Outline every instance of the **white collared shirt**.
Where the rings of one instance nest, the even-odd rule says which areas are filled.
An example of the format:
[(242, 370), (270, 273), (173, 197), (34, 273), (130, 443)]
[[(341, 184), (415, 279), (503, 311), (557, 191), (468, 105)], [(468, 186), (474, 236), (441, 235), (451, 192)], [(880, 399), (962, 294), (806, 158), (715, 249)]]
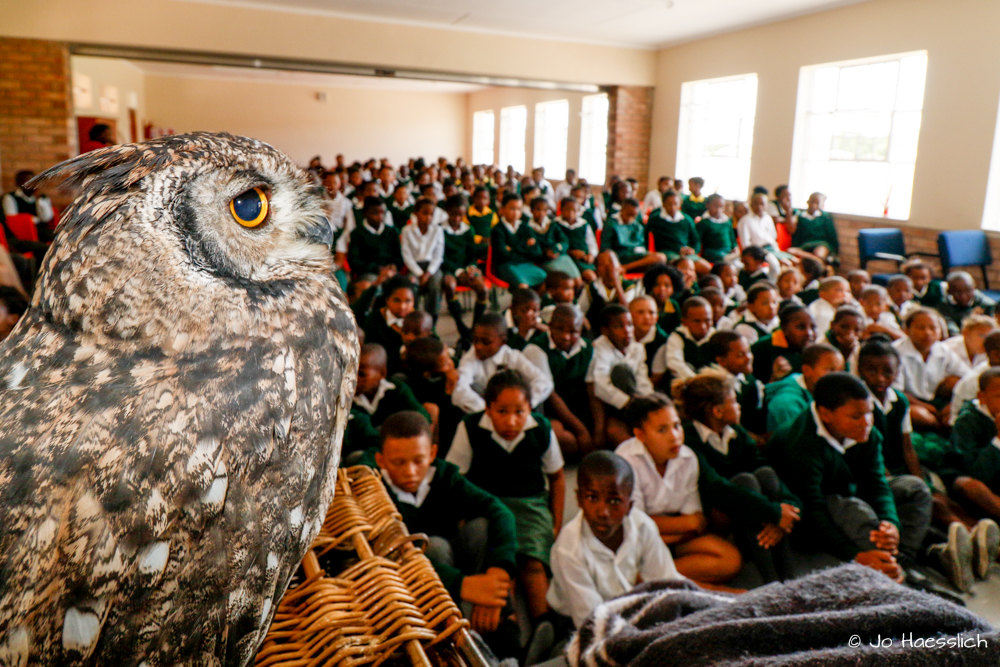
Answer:
[(988, 360), (981, 362), (975, 366), (967, 373), (962, 378), (955, 386), (953, 390), (952, 400), (950, 406), (950, 424), (954, 425), (960, 412), (967, 402), (977, 400), (979, 389), (979, 381), (981, 374), (991, 367)]
[(533, 217), (528, 223), (529, 227), (538, 233), (544, 235), (548, 231), (552, 224), (552, 220), (547, 215), (543, 224), (538, 223)]
[(657, 188), (652, 188), (646, 195), (643, 201), (643, 209), (648, 216), (650, 214), (655, 210), (663, 207), (663, 202), (662, 195)]
[(813, 317), (816, 327), (816, 336), (817, 340), (821, 339), (829, 329), (836, 312), (836, 307), (822, 297), (819, 297), (808, 306), (808, 310)]
[(655, 339), (657, 326), (655, 322), (654, 324), (641, 338), (637, 338), (637, 342), (643, 345), (650, 343)]
[[(529, 359), (550, 381), (554, 381), (549, 362), (547, 352), (536, 344), (533, 343), (526, 346), (523, 352), (525, 357)], [(567, 360), (584, 350), (588, 344), (586, 340), (581, 336), (574, 345), (568, 352), (563, 351), (559, 351)], [(546, 334), (547, 346), (549, 350), (557, 350), (550, 332)]]
[[(455, 464), (463, 475), (467, 473), (471, 467), (474, 454), (464, 420), (458, 426), (451, 446), (446, 457), (446, 461)], [(523, 431), (512, 440), (507, 440), (501, 437), (495, 430), (489, 415), (484, 413), (478, 422), (478, 426), (491, 432), (493, 441), (502, 447), (506, 452), (511, 453), (524, 438), (527, 430), (539, 427), (538, 422), (529, 413)], [(560, 471), (564, 466), (564, 460), (554, 430), (550, 430), (550, 444), (541, 458), (542, 472), (547, 475), (552, 475)]]
[(839, 441), (830, 434), (820, 418), (814, 401), (810, 405), (810, 409), (817, 427), (816, 433), (825, 440), (828, 444), (842, 455), (851, 447), (859, 443), (854, 440), (846, 437), (843, 442)]
[(635, 477), (633, 500), (636, 508), (650, 515), (694, 514), (703, 511), (698, 489), (699, 465), (697, 456), (688, 446), (682, 445), (677, 457), (667, 462), (664, 474), (660, 475), (651, 456), (642, 442), (634, 437), (623, 442), (616, 448), (615, 453), (627, 460), (632, 467)]
[(467, 413), (478, 412), (485, 409), (486, 405), (482, 397), (489, 379), (501, 368), (517, 370), (528, 383), (531, 389), (531, 405), (536, 407), (545, 401), (552, 392), (553, 384), (524, 354), (504, 344), (493, 357), (485, 360), (478, 359), (474, 348), (468, 350), (461, 358), (458, 369), (459, 376), (452, 394), (452, 403)]
[[(616, 293), (613, 289), (609, 289), (599, 277), (591, 283), (589, 287), (583, 289), (578, 300), (578, 304), (582, 313), (587, 313), (591, 306), (591, 299), (590, 288), (594, 289), (600, 297), (604, 299), (607, 304), (614, 303), (618, 303)], [(626, 302), (629, 303), (635, 298), (644, 294), (641, 281), (627, 287), (623, 287)]]
[(385, 469), (381, 469), (381, 474), (385, 482), (392, 490), (395, 494), (398, 501), (411, 505), (418, 508), (422, 505), (429, 493), (431, 487), (431, 483), (436, 473), (436, 467), (431, 465), (425, 476), (422, 480), (415, 494), (407, 492), (399, 488), (393, 483), (389, 474)]
[(703, 443), (707, 443), (714, 449), (723, 455), (728, 455), (730, 442), (738, 435), (733, 426), (726, 425), (721, 436), (717, 433), (699, 421), (695, 420), (693, 422), (695, 429)]
[(685, 579), (676, 569), (671, 554), (663, 542), (655, 522), (641, 510), (633, 508), (623, 520), (623, 542), (614, 553), (596, 538), (581, 511), (562, 528), (551, 552), (551, 564), (553, 576), (546, 598), (554, 610), (573, 619), (578, 628), (598, 604), (628, 592), (640, 581), (681, 580)]
[(390, 311), (388, 307), (383, 307), (382, 312), (383, 316), (388, 326), (402, 328), (405, 318), (401, 318), (396, 316)]
[(776, 316), (769, 322), (764, 322), (760, 320), (751, 312), (747, 310), (740, 319), (733, 327), (733, 331), (744, 336), (751, 345), (759, 340), (760, 337), (757, 330), (748, 323), (757, 323), (770, 333), (779, 327), (780, 323), (780, 319)]
[(634, 341), (622, 352), (615, 347), (606, 336), (602, 335), (593, 342), (593, 354), (585, 381), (593, 383), (595, 396), (600, 400), (619, 409), (623, 408), (632, 397), (611, 384), (610, 374), (612, 367), (621, 364), (627, 365), (636, 376), (636, 394), (642, 396), (652, 394), (654, 389), (648, 375), (645, 347)]
[(4, 214), (8, 216), (17, 215), (19, 212), (17, 201), (13, 195), (15, 194), (22, 199), (30, 203), (35, 203), (36, 209), (36, 213), (35, 217), (38, 222), (46, 223), (52, 220), (54, 216), (54, 210), (50, 197), (43, 195), (35, 195), (29, 196), (18, 186), (14, 192), (3, 195), (2, 200), (2, 206)]
[(422, 233), (418, 224), (414, 222), (404, 227), (400, 236), (401, 253), (404, 263), (412, 274), (418, 277), (422, 276), (425, 270), (420, 268), (419, 263), (424, 262), (429, 262), (426, 272), (433, 275), (439, 271), (443, 262), (445, 246), (444, 231), (440, 226), (432, 223), (429, 225), (426, 233)]
[(757, 216), (752, 211), (741, 217), (737, 225), (738, 235), (741, 247), (745, 249), (750, 246), (769, 247), (777, 248), (777, 231), (772, 217), (765, 212), (762, 216)]
[(572, 196), (572, 189), (575, 185), (565, 180), (555, 187), (555, 201), (558, 205), (564, 199)]
[(346, 228), (348, 216), (352, 214), (352, 205), (349, 199), (343, 193), (338, 191), (328, 204), (329, 218), (331, 226), (334, 231), (343, 230)]
[[(886, 392), (885, 400), (883, 401), (872, 395), (873, 400), (875, 404), (882, 412), (882, 414), (888, 416), (893, 409), (894, 405), (899, 401), (899, 397), (894, 389), (890, 387)], [(904, 435), (909, 434), (913, 432), (912, 423), (908, 406), (902, 420), (901, 430)]]
[(374, 414), (376, 411), (380, 402), (387, 391), (395, 389), (396, 385), (383, 378), (380, 382), (373, 399), (369, 400), (364, 394), (355, 394), (353, 401), (355, 405), (363, 409), (370, 414)]
[[(346, 223), (344, 229), (337, 242), (335, 250), (338, 253), (342, 253), (346, 254), (349, 245), (350, 237), (357, 225), (355, 216), (353, 214), (353, 207), (350, 212), (351, 214), (346, 216)], [(384, 217), (382, 227), (383, 231), (387, 227), (394, 227), (394, 221), (391, 212), (387, 210)], [(370, 230), (372, 229), (365, 220), (365, 224)], [(405, 225), (405, 220), (401, 222)], [(381, 231), (377, 233), (381, 236)]]
[(970, 359), (968, 350), (966, 346), (964, 338), (960, 333), (943, 341), (942, 344), (951, 349), (963, 361), (970, 367), (974, 367), (987, 359), (985, 352), (979, 353), (975, 357)]
[(673, 375), (674, 379), (687, 379), (695, 376), (700, 369), (695, 368), (684, 358), (685, 338), (700, 347), (707, 344), (716, 331), (713, 327), (699, 342), (693, 338), (686, 326), (680, 325), (669, 335), (666, 342), (656, 353), (652, 366), (651, 372), (655, 375), (664, 374), (668, 369)]
[(903, 337), (892, 344), (900, 356), (900, 370), (892, 386), (927, 402), (933, 400), (938, 386), (946, 377), (953, 376), (964, 377), (971, 369), (952, 350), (940, 343), (933, 343), (926, 362), (908, 337)]

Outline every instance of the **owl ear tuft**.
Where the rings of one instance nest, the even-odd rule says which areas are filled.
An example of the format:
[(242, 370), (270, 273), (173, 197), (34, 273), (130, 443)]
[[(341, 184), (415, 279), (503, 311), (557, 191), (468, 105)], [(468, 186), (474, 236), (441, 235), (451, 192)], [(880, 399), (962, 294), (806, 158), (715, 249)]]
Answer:
[(124, 144), (95, 150), (63, 162), (54, 166), (32, 179), (29, 186), (36, 189), (46, 185), (57, 185), (64, 190), (80, 188), (86, 186), (98, 192), (128, 188), (157, 169), (162, 167), (174, 157), (165, 147), (146, 144)]

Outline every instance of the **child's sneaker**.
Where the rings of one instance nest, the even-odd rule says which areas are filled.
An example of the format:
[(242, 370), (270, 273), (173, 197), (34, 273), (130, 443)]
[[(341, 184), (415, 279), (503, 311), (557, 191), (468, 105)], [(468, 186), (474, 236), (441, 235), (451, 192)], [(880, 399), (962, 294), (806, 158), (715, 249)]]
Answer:
[(984, 580), (988, 578), (991, 563), (995, 562), (1000, 548), (1000, 527), (994, 520), (986, 518), (981, 520), (975, 525), (970, 534), (974, 551), (973, 558), (973, 568), (978, 579)]
[(962, 523), (956, 521), (950, 524), (948, 532), (948, 542), (931, 546), (929, 552), (936, 555), (944, 572), (954, 587), (962, 592), (967, 592), (971, 589), (973, 582), (972, 556), (973, 552), (971, 537), (968, 531)]

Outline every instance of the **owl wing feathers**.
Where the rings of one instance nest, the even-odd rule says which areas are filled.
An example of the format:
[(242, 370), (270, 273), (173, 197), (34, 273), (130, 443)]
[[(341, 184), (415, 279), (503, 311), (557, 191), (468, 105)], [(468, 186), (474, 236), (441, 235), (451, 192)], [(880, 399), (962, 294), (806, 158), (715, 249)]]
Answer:
[[(215, 348), (191, 358), (120, 359), (97, 354), (67, 372), (64, 357), (86, 346), (67, 340), (59, 355), (35, 354), (21, 362), (16, 354), (0, 355), (0, 422), (21, 427), (0, 430), (0, 536), (0, 662), (21, 652), (45, 656), (51, 664), (80, 664), (92, 656), (144, 655), (151, 665), (193, 660), (242, 666), (252, 657), (299, 560), (317, 531), (333, 488), (326, 480), (336, 471), (329, 446), (344, 427), (350, 398), (342, 374), (329, 378), (330, 369), (353, 368), (357, 344), (327, 327), (317, 346), (296, 356), (293, 347), (243, 340), (238, 348)], [(21, 376), (17, 386), (3, 391), (13, 374)], [(54, 341), (51, 332), (42, 331), (38, 340)]]

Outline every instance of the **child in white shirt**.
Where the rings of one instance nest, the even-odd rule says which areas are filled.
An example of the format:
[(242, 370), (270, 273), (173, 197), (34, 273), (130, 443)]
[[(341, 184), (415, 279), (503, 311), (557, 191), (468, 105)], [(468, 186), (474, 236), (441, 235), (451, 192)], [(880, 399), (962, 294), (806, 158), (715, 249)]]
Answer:
[(824, 336), (829, 329), (838, 308), (846, 303), (850, 295), (850, 286), (847, 280), (839, 276), (824, 278), (819, 284), (819, 298), (809, 305), (808, 309), (813, 318), (816, 325), (816, 332), (817, 338)]

